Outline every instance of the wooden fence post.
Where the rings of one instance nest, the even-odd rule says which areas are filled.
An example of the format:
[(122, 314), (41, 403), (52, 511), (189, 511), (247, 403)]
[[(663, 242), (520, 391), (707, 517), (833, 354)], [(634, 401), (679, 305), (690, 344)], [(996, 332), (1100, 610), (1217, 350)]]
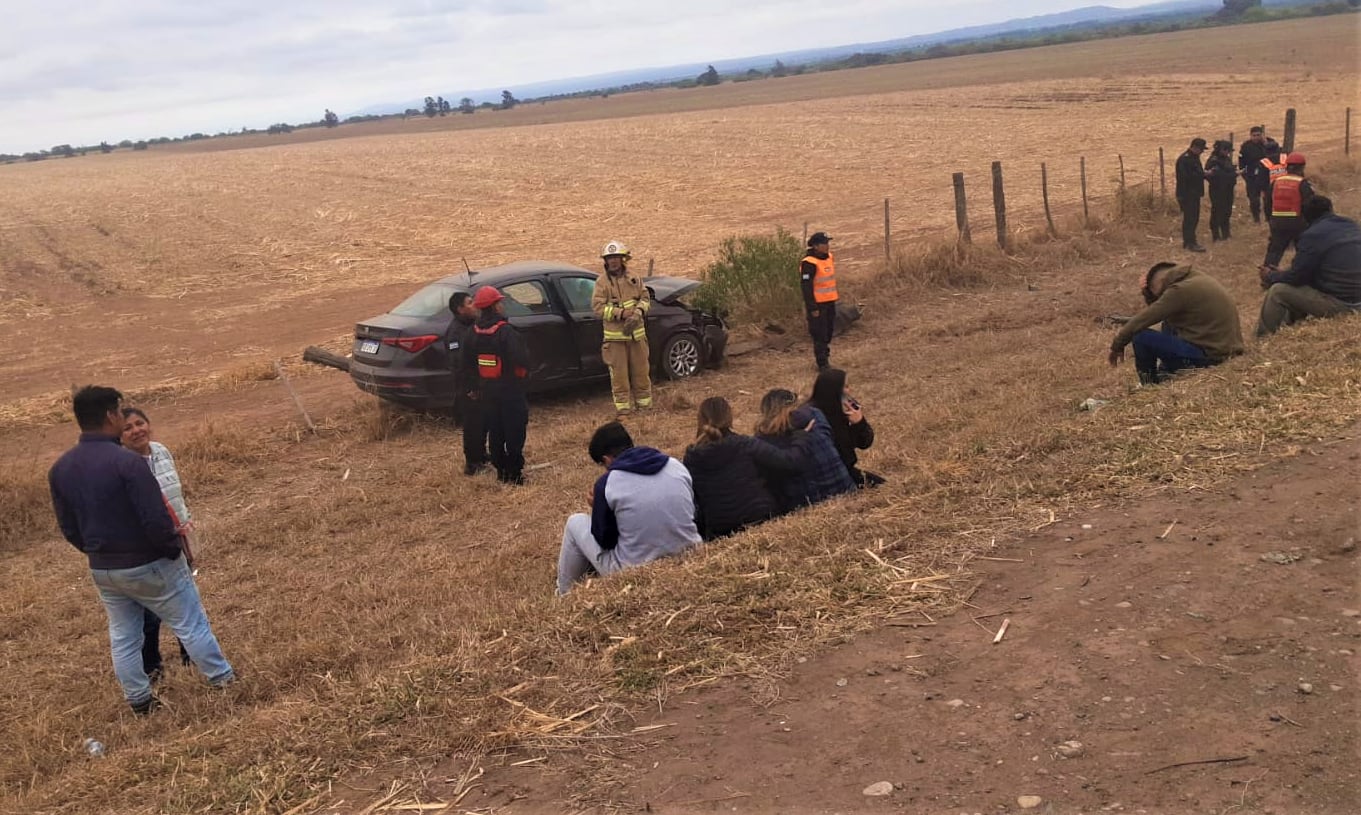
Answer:
[(654, 274), (654, 258), (649, 257), (648, 262), (648, 271), (647, 276), (651, 278)]
[(803, 242), (806, 248), (807, 243), (808, 233), (808, 222), (805, 221), (803, 225)]
[(1228, 140), (1232, 146), (1236, 141), (1234, 132), (1231, 131), (1228, 136)]
[(1006, 209), (1002, 165), (1001, 161), (993, 161), (992, 168), (993, 194), (998, 244), (1006, 252), (1008, 244), (1008, 237), (1006, 219)]
[(884, 248), (886, 269), (890, 268), (892, 261), (891, 244), (890, 221), (890, 205), (889, 198), (884, 198)]
[(1351, 107), (1347, 107), (1345, 114), (1344, 155), (1350, 155), (1351, 127), (1351, 115), (1352, 111)]
[(1282, 147), (1285, 153), (1293, 152), (1294, 148), (1296, 127), (1296, 111), (1293, 107), (1286, 110), (1284, 137), (1284, 141)]
[(1051, 236), (1057, 236), (1057, 232), (1052, 219), (1049, 197), (1047, 178), (1047, 166), (1043, 161), (1041, 165), (1042, 198), (1048, 231)]
[(964, 180), (964, 173), (956, 172), (952, 176), (954, 193), (956, 220), (959, 237), (964, 243), (971, 243), (971, 233), (968, 221), (967, 208)]
[(1118, 155), (1119, 167), (1119, 182), (1120, 180), (1119, 188), (1122, 193), (1126, 188), (1126, 179), (1125, 166), (1122, 154)]
[(1087, 188), (1087, 180), (1085, 164), (1085, 156), (1080, 157), (1080, 180), (1084, 217), (1084, 225), (1089, 219), (1089, 208)]
[(1165, 159), (1164, 148), (1159, 147), (1159, 168), (1160, 190), (1162, 198), (1166, 199), (1167, 193), (1165, 166)]

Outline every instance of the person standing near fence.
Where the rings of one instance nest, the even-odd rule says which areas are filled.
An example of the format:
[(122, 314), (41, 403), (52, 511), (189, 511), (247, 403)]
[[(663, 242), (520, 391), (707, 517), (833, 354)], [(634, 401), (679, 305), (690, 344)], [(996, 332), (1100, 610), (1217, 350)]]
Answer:
[(1188, 251), (1200, 253), (1207, 251), (1199, 243), (1196, 235), (1200, 218), (1202, 200), (1204, 196), (1206, 175), (1200, 157), (1208, 146), (1205, 139), (1197, 137), (1193, 139), (1188, 149), (1178, 159), (1175, 166), (1176, 196), (1182, 215), (1182, 228), (1183, 248)]
[(603, 342), (602, 355), (610, 373), (613, 401), (617, 416), (628, 416), (635, 407), (642, 411), (652, 407), (652, 389), (650, 375), (650, 351), (646, 335), (646, 317), (650, 308), (650, 299), (646, 285), (639, 276), (628, 271), (627, 264), (632, 254), (621, 241), (610, 240), (601, 253), (605, 275), (597, 280), (592, 299), (592, 311), (603, 321)]
[(1299, 237), (1306, 227), (1302, 215), (1304, 206), (1314, 195), (1312, 187), (1304, 177), (1306, 158), (1303, 154), (1294, 151), (1285, 158), (1286, 172), (1275, 179), (1272, 185), (1272, 210), (1269, 242), (1263, 265), (1268, 270), (1277, 269), (1287, 248), (1297, 245)]
[(1211, 209), (1210, 214), (1210, 227), (1213, 241), (1228, 240), (1231, 235), (1231, 223), (1234, 195), (1238, 174), (1233, 158), (1233, 144), (1226, 140), (1217, 140), (1214, 144), (1212, 154), (1206, 164), (1205, 172), (1208, 179)]
[(1266, 136), (1264, 126), (1259, 125), (1251, 127), (1249, 139), (1240, 146), (1238, 165), (1243, 177), (1253, 222), (1260, 223), (1263, 211), (1270, 218), (1270, 169), (1263, 161), (1269, 159), (1273, 165), (1281, 152), (1275, 141)]
[(838, 299), (834, 258), (830, 251), (830, 238), (825, 232), (816, 232), (808, 240), (808, 250), (800, 265), (801, 288), (807, 316), (809, 331), (814, 347), (815, 360), (819, 370), (825, 370), (829, 368), (830, 344), (834, 333), (836, 306)]

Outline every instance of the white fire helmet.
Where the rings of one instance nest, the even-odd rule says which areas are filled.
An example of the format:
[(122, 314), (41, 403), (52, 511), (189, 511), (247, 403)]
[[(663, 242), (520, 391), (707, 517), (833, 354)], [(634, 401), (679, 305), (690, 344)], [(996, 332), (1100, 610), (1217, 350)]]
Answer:
[(601, 254), (602, 259), (614, 256), (618, 256), (627, 259), (631, 258), (631, 253), (627, 246), (621, 241), (615, 240), (610, 240), (604, 247)]

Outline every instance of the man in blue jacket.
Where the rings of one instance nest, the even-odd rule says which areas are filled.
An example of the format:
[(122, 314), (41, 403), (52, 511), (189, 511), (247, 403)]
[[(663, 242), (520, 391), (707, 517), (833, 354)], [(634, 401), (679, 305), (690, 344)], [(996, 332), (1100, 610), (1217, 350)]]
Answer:
[(557, 595), (566, 594), (577, 581), (591, 574), (605, 575), (662, 558), (680, 554), (701, 541), (696, 523), (692, 478), (682, 463), (651, 447), (636, 447), (626, 428), (617, 421), (599, 427), (590, 441), (589, 452), (593, 461), (606, 467), (606, 472), (598, 478), (588, 499), (592, 514), (576, 513), (568, 519), (562, 540), (557, 577)]
[(1311, 317), (1333, 317), (1361, 311), (1361, 227), (1353, 220), (1335, 215), (1330, 198), (1316, 195), (1302, 205), (1301, 216), (1307, 226), (1298, 239), (1296, 253), (1289, 269), (1282, 271), (1264, 266), (1260, 273), (1262, 285), (1268, 289), (1262, 305), (1257, 333), (1259, 337), (1274, 333), (1283, 326)]
[(157, 481), (141, 456), (119, 445), (124, 420), (120, 410), (121, 394), (113, 388), (87, 385), (73, 396), (73, 411), (82, 432), (78, 444), (59, 458), (49, 471), (49, 484), (58, 523), (65, 538), (88, 557), (92, 578), (106, 610), (114, 668), (126, 699), (137, 715), (149, 714), (158, 704), (141, 660), (144, 609), (149, 609), (171, 627), (211, 686), (224, 687), (236, 678), (213, 633), (182, 551), (179, 535)]

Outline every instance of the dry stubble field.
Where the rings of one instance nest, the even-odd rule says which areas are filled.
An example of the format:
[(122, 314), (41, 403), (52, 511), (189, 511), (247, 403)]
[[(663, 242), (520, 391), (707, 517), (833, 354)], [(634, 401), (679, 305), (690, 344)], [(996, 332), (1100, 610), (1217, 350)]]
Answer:
[[(1143, 155), (1278, 115), (1283, 77), (1301, 114), (1301, 148), (1335, 149), (1339, 110), (1357, 97), (1355, 17), (1152, 38), (814, 77), (841, 89), (833, 101), (781, 100), (781, 81), (745, 106), (614, 119), (352, 138), (237, 151), (131, 154), (1, 168), (0, 246), (8, 481), (0, 608), (0, 716), (12, 747), (0, 762), (6, 809), (30, 811), (358, 811), (368, 794), (343, 785), (365, 770), (412, 785), (453, 756), (464, 767), (489, 749), (540, 750), (626, 729), (639, 705), (724, 676), (746, 677), (770, 693), (793, 657), (905, 608), (952, 608), (970, 585), (968, 561), (981, 547), (1086, 501), (1211, 484), (1291, 451), (1290, 443), (1344, 431), (1356, 413), (1354, 324), (1311, 327), (1300, 347), (1278, 342), (1212, 376), (1132, 398), (1096, 417), (1073, 416), (1070, 405), (1088, 395), (1121, 396), (1131, 373), (1101, 367), (1099, 315), (1134, 307), (1130, 277), (1173, 244), (1146, 235), (1171, 231), (1167, 221), (1117, 226), (1034, 247), (1012, 262), (983, 255), (995, 285), (964, 295), (916, 290), (875, 275), (878, 201), (895, 198), (900, 236), (928, 236), (948, 220), (948, 172), (960, 168), (976, 179), (993, 157), (1009, 161), (1015, 221), (1036, 223), (1038, 161), (1048, 160), (1065, 210), (1075, 199), (1075, 156)], [(282, 410), (276, 384), (244, 384), (263, 360), (345, 334), (351, 321), (390, 306), (406, 287), (458, 265), (540, 255), (584, 263), (604, 237), (626, 237), (668, 273), (694, 274), (725, 234), (809, 221), (843, 238), (852, 295), (871, 304), (871, 320), (837, 350), (882, 431), (870, 465), (893, 476), (894, 487), (779, 522), (679, 563), (595, 586), (563, 604), (547, 597), (559, 526), (594, 476), (580, 450), (605, 401), (554, 400), (536, 407), (528, 455), (547, 467), (522, 494), (460, 478), (448, 428), (382, 417), (340, 377), (322, 373), (303, 383), (324, 423), (320, 439), (301, 439)], [(172, 381), (152, 411), (184, 465), (206, 536), (202, 585), (219, 634), (247, 680), (223, 697), (206, 694), (185, 671), (170, 677), (167, 712), (145, 723), (126, 716), (108, 668), (102, 617), (76, 555), (54, 538), (37, 477), (71, 428), (54, 426), (49, 407), (69, 382), (93, 379), (145, 390)], [(639, 437), (678, 454), (689, 440), (690, 406), (711, 392), (733, 397), (745, 426), (766, 387), (807, 388), (808, 361), (798, 354), (737, 361), (728, 371), (666, 389), (663, 410), (638, 422)], [(1245, 268), (1257, 247), (1234, 245), (1204, 262), (1231, 285), (1249, 320), (1257, 291)], [(1275, 66), (1238, 58), (1294, 33), (1312, 44)], [(90, 763), (78, 750), (86, 734), (111, 744), (109, 759)], [(562, 795), (599, 803), (611, 789), (563, 786)], [(1333, 183), (1355, 207), (1355, 171), (1340, 168)], [(1137, 439), (1121, 430), (1151, 414), (1162, 420)], [(808, 127), (808, 109), (830, 110), (832, 127)], [(953, 62), (969, 84), (940, 87)], [(941, 593), (899, 579), (930, 574)], [(63, 337), (61, 354), (31, 337)], [(1337, 785), (1325, 805), (1355, 791)], [(1283, 364), (1307, 370), (1298, 384)]]

